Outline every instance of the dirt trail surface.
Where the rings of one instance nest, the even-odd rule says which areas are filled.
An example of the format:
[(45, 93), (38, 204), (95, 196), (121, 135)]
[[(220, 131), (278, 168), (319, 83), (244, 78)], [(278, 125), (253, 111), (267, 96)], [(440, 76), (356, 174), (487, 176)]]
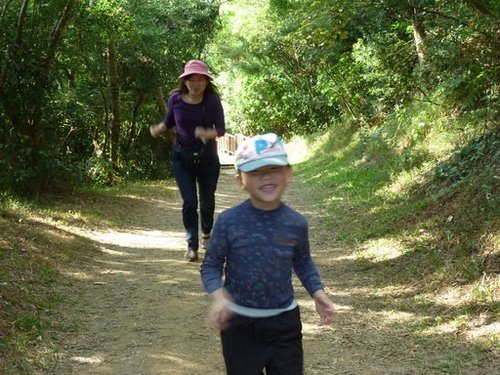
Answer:
[[(182, 259), (185, 248), (180, 199), (174, 184), (165, 183), (155, 187), (156, 191), (170, 190), (171, 194), (140, 196), (131, 195), (96, 201), (91, 204), (110, 222), (109, 228), (83, 228), (80, 234), (94, 241), (101, 251), (93, 255), (85, 266), (69, 275), (74, 280), (68, 293), (73, 296), (69, 314), (77, 325), (58, 340), (63, 350), (55, 374), (130, 375), (215, 375), (224, 374), (219, 338), (207, 328), (205, 320), (208, 304), (201, 287), (199, 272), (200, 262), (190, 263)], [(350, 256), (347, 250), (335, 247), (328, 233), (321, 229), (321, 214), (305, 203), (298, 181), (291, 186), (285, 201), (309, 218), (313, 254), (328, 292), (337, 306), (338, 318), (334, 326), (316, 327), (317, 317), (312, 300), (297, 282), (296, 296), (302, 310), (306, 375), (362, 374), (432, 374), (427, 364), (440, 353), (427, 353), (403, 331), (392, 329), (394, 320), (414, 319), (391, 309), (391, 297), (381, 298), (374, 304), (369, 302), (369, 280), (355, 274), (349, 267)], [(237, 187), (230, 172), (223, 172), (217, 194), (217, 213), (247, 197)]]

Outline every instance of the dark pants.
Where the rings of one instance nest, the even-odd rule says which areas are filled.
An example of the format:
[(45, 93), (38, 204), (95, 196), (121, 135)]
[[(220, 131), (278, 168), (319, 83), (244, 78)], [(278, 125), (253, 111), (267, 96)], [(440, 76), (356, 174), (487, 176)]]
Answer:
[(206, 234), (210, 233), (213, 227), (215, 206), (215, 193), (220, 172), (220, 164), (217, 153), (206, 156), (211, 159), (205, 166), (192, 168), (186, 167), (179, 152), (174, 150), (173, 157), (173, 173), (180, 191), (183, 202), (182, 213), (183, 222), (186, 232), (186, 239), (188, 243), (188, 248), (197, 251), (199, 246), (198, 207), (198, 194), (199, 200), (202, 232)]
[(230, 326), (221, 333), (222, 349), (228, 375), (262, 375), (265, 368), (267, 375), (303, 375), (302, 329), (299, 308), (275, 316), (267, 318), (249, 318), (237, 315), (230, 322)]

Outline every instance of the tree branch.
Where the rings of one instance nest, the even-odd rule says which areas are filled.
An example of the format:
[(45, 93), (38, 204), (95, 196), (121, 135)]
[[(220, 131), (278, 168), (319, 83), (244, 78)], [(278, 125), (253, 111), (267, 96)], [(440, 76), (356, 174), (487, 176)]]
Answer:
[(443, 18), (452, 20), (458, 23), (463, 24), (464, 24), (461, 20), (457, 18), (446, 14), (436, 10), (432, 10), (427, 8), (424, 8), (413, 5), (410, 6), (417, 10), (424, 13), (436, 15)]
[(19, 12), (17, 27), (16, 42), (18, 46), (21, 44), (22, 38), (22, 33), (24, 25), (24, 21), (26, 17), (27, 10), (30, 0), (24, 0), (22, 4), (21, 8)]
[(418, 91), (422, 93), (427, 102), (431, 103), (432, 104), (441, 107), (445, 107), (441, 104), (431, 100), (425, 92), (424, 90), (417, 86), (414, 87), (418, 90)]
[(3, 18), (5, 14), (7, 9), (13, 1), (14, 0), (7, 0), (4, 5), (2, 11), (0, 15), (0, 19), (4, 19)]
[(485, 2), (480, 0), (461, 0), (466, 3), (479, 13), (485, 16), (487, 16), (495, 20), (497, 20), (497, 16), (490, 10)]
[(72, 9), (74, 4), (74, 0), (68, 0), (59, 19), (51, 33), (50, 39), (50, 45), (49, 50), (51, 55), (55, 52), (62, 39), (62, 33), (71, 16)]

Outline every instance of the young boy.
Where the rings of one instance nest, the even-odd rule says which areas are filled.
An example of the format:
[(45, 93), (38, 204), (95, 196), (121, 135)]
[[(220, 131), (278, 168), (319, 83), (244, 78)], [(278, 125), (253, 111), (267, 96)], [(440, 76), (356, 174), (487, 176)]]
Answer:
[(314, 299), (320, 319), (319, 325), (331, 323), (335, 314), (334, 306), (325, 293), (318, 273), (310, 254), (308, 236), (308, 225), (306, 219), (300, 214), (281, 202), (282, 195), (292, 178), (292, 172), (282, 142), (274, 133), (249, 138), (237, 148), (235, 165), (237, 170), (236, 181), (249, 194), (251, 198), (223, 212), (216, 221), (201, 269), (201, 276), (204, 288), (212, 302), (209, 312), (209, 322), (212, 328), (221, 334), (222, 349), (228, 375), (262, 375), (265, 368), (267, 375), (303, 375), (303, 358), (301, 324), (299, 308), (295, 300), (292, 282), (292, 269), (296, 273), (302, 284)]

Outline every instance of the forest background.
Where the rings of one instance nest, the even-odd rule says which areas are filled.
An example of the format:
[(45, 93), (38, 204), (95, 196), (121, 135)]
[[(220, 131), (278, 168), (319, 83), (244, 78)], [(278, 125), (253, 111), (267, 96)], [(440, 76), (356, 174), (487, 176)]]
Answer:
[[(500, 143), (498, 120), (499, 98), (499, 3), (494, 0), (182, 0), (0, 0), (0, 207), (5, 218), (20, 206), (38, 203), (51, 196), (70, 194), (82, 188), (116, 186), (127, 181), (168, 178), (170, 139), (153, 140), (147, 127), (160, 121), (165, 113), (165, 98), (178, 84), (177, 77), (187, 59), (200, 58), (208, 62), (220, 89), (226, 110), (228, 131), (248, 135), (274, 130), (291, 143), (300, 179), (314, 189), (318, 204), (329, 213), (324, 223), (336, 228), (339, 240), (349, 244), (373, 244), (358, 254), (369, 270), (388, 254), (376, 253), (381, 243), (399, 238), (399, 254), (412, 248), (414, 256), (407, 258), (398, 277), (416, 278), (431, 290), (438, 285), (453, 286), (462, 297), (463, 314), (443, 320), (460, 328), (478, 326), (490, 328), (484, 350), (498, 350), (498, 311), (499, 269), (498, 202)], [(27, 328), (20, 324), (12, 324), (13, 333)], [(15, 316), (5, 315), (7, 320), (15, 322)], [(1, 282), (10, 276), (2, 272)]]

